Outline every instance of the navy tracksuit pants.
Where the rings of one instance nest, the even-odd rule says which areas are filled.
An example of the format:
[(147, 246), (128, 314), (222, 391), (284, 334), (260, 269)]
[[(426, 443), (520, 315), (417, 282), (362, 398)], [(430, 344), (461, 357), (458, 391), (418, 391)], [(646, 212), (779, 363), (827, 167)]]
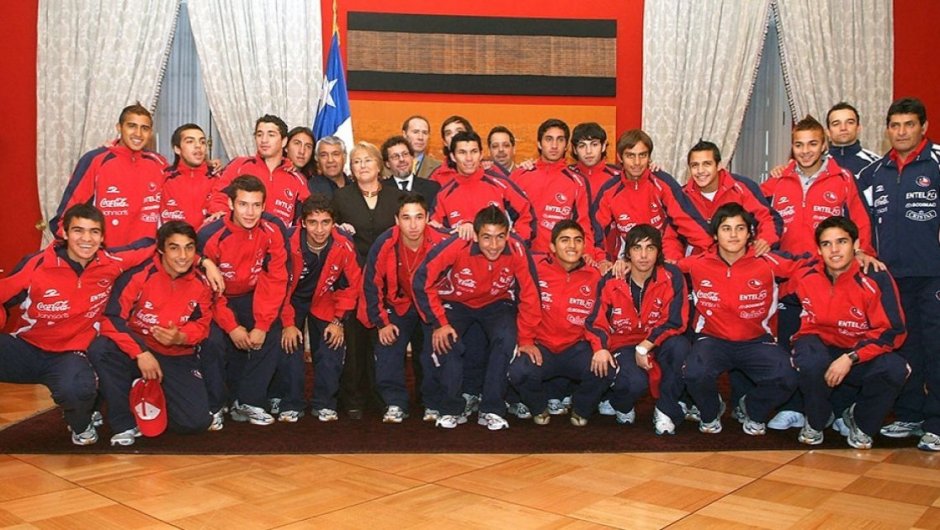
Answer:
[[(209, 409), (208, 395), (199, 367), (199, 360), (195, 354), (172, 356), (151, 352), (160, 364), (164, 376), (161, 384), (166, 400), (168, 427), (171, 431), (189, 434), (207, 431), (212, 419)], [(108, 420), (113, 433), (119, 433), (136, 427), (136, 422), (129, 405), (129, 395), (133, 381), (141, 376), (136, 360), (130, 358), (109, 338), (97, 337), (89, 348), (88, 355), (99, 377), (101, 393), (108, 404)]]
[[(655, 406), (678, 424), (685, 417), (678, 403), (685, 387), (682, 375), (682, 368), (690, 353), (689, 340), (683, 335), (668, 338), (659, 348), (654, 351), (655, 358), (661, 369), (661, 377), (659, 387), (660, 394)], [(643, 397), (649, 389), (649, 381), (648, 372), (640, 368), (635, 361), (635, 345), (618, 349), (615, 353), (618, 361), (617, 373), (610, 396), (611, 405), (619, 412), (625, 413), (634, 408), (635, 402)]]
[(895, 404), (896, 419), (902, 421), (924, 421), (923, 430), (940, 435), (940, 339), (940, 277), (916, 277), (914, 278), (896, 278), (901, 303), (905, 314), (908, 336), (905, 342), (897, 352), (906, 359), (911, 368), (911, 373)]
[[(279, 411), (304, 411), (307, 405), (305, 397), (305, 367), (303, 342), (297, 349), (289, 352), (281, 348), (278, 357), (277, 367), (268, 392), (269, 398), (281, 398)], [(295, 314), (294, 325), (300, 330), (303, 338), (308, 321), (312, 324), (313, 317), (308, 314), (310, 305), (291, 301)], [(316, 337), (311, 337), (307, 343), (312, 349), (317, 346)]]
[[(907, 376), (906, 361), (897, 353), (889, 352), (880, 355), (869, 361), (853, 366), (837, 388), (841, 394), (839, 402), (849, 405), (855, 403), (854, 416), (856, 423), (861, 430), (870, 436), (877, 434)], [(804, 407), (807, 420), (813, 429), (822, 430), (826, 427), (830, 415), (834, 412), (831, 397), (835, 391), (826, 384), (824, 376), (831, 363), (848, 350), (826, 346), (816, 335), (799, 338), (793, 345), (793, 363), (799, 373), (799, 387), (804, 397)], [(836, 417), (841, 416), (842, 410), (836, 409)]]
[(509, 368), (509, 380), (516, 389), (526, 405), (536, 414), (546, 410), (551, 388), (547, 381), (556, 378), (562, 378), (576, 382), (572, 396), (572, 405), (574, 412), (587, 419), (594, 413), (603, 393), (610, 385), (614, 377), (614, 370), (610, 369), (606, 377), (600, 378), (591, 371), (592, 349), (587, 341), (580, 341), (556, 354), (541, 345), (537, 345), (542, 355), (542, 362), (540, 366), (534, 364), (526, 354), (520, 352), (512, 361)]
[(756, 384), (747, 394), (746, 404), (749, 417), (756, 422), (766, 422), (772, 411), (789, 398), (797, 386), (797, 374), (791, 365), (789, 356), (770, 336), (748, 341), (729, 341), (702, 335), (694, 341), (684, 368), (684, 378), (689, 392), (700, 409), (702, 422), (711, 422), (718, 416), (719, 406), (717, 380), (722, 373), (735, 368), (739, 369)]
[[(423, 345), (417, 354), (421, 356), (422, 370), (427, 375), (434, 367), (428, 365), (431, 356), (421, 355), (422, 351), (430, 351), (432, 330), (429, 325), (423, 324), (415, 308), (411, 307), (404, 315), (400, 316), (393, 311), (388, 314), (391, 323), (398, 327), (399, 333), (396, 341), (389, 345), (376, 344), (374, 356), (376, 389), (387, 406), (399, 406), (403, 411), (408, 411), (409, 397), (405, 379), (405, 358), (407, 346), (414, 336), (416, 331), (423, 328)], [(422, 398), (427, 408), (437, 410), (440, 405), (440, 389), (433, 383), (433, 377), (426, 377), (420, 382)]]

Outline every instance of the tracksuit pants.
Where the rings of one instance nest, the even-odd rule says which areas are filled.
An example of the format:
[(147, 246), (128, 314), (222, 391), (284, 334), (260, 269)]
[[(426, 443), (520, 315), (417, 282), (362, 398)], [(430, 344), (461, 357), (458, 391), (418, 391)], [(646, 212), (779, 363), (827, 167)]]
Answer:
[[(267, 392), (277, 366), (281, 349), (280, 344), (282, 327), (279, 320), (275, 319), (267, 333), (265, 340), (260, 350), (247, 351), (236, 348), (227, 333), (214, 322), (211, 324), (209, 336), (200, 349), (200, 368), (203, 374), (209, 396), (209, 403), (211, 411), (215, 412), (228, 405), (230, 400), (236, 400), (240, 403), (262, 408), (266, 408)], [(238, 322), (249, 331), (254, 328), (254, 318), (252, 310), (253, 298), (252, 293), (243, 296), (228, 298), (228, 305), (235, 315)]]
[(449, 352), (441, 355), (434, 354), (430, 349), (424, 354), (431, 357), (435, 377), (442, 390), (440, 413), (447, 415), (459, 415), (464, 411), (465, 401), (462, 396), (464, 360), (465, 356), (480, 352), (467, 352), (467, 347), (462, 340), (468, 328), (474, 323), (479, 324), (488, 342), (488, 348), (485, 355), (487, 361), (480, 408), (481, 414), (492, 413), (505, 417), (506, 407), (504, 399), (508, 384), (507, 374), (510, 361), (517, 344), (516, 306), (513, 302), (501, 300), (480, 308), (474, 309), (455, 302), (445, 303), (447, 318), (458, 334), (458, 339)]
[[(848, 404), (855, 403), (854, 416), (856, 423), (861, 430), (870, 436), (876, 435), (896, 398), (907, 376), (906, 361), (897, 353), (889, 352), (880, 355), (866, 362), (854, 365), (837, 388), (843, 395), (840, 401)], [(793, 363), (799, 373), (799, 387), (803, 394), (805, 413), (811, 427), (817, 430), (824, 430), (833, 411), (832, 395), (835, 390), (826, 384), (824, 376), (831, 363), (849, 350), (826, 346), (817, 336), (809, 335), (795, 341), (793, 349)], [(843, 410), (835, 410), (838, 418)]]
[(28, 384), (43, 384), (49, 389), (55, 403), (63, 409), (65, 420), (73, 432), (80, 433), (86, 430), (90, 422), (97, 391), (97, 379), (94, 371), (84, 352), (74, 351), (56, 353), (44, 351), (20, 338), (5, 334), (0, 334), (0, 382)]
[(550, 386), (546, 384), (548, 380), (559, 377), (577, 382), (572, 395), (572, 407), (575, 413), (588, 419), (595, 411), (605, 389), (609, 387), (614, 377), (614, 370), (610, 369), (606, 377), (600, 378), (591, 371), (592, 349), (587, 341), (580, 341), (559, 352), (553, 352), (541, 345), (537, 345), (542, 355), (542, 365), (535, 365), (525, 353), (518, 353), (511, 363), (509, 369), (509, 380), (519, 393), (523, 401), (535, 415), (547, 409)]
[(313, 317), (309, 315), (310, 305), (291, 301), (295, 314), (294, 325), (300, 330), (304, 340), (295, 351), (285, 351), (281, 346), (276, 370), (269, 388), (268, 398), (281, 398), (280, 412), (290, 411), (303, 412), (307, 404), (305, 397), (305, 377), (304, 344), (308, 344), (312, 350), (317, 344), (316, 337), (304, 337), (308, 321), (312, 323)]
[(940, 277), (912, 277), (910, 278), (896, 278), (901, 303), (905, 314), (908, 336), (905, 342), (897, 352), (906, 359), (911, 368), (911, 375), (903, 387), (894, 407), (897, 421), (923, 421), (924, 431), (940, 435), (940, 340)]
[[(661, 369), (661, 378), (659, 384), (659, 396), (656, 402), (656, 407), (678, 424), (684, 419), (684, 414), (678, 403), (685, 387), (685, 383), (682, 376), (682, 368), (690, 353), (690, 345), (688, 340), (683, 334), (666, 339), (659, 348), (655, 349), (653, 354)], [(635, 361), (635, 345), (618, 349), (615, 353), (618, 361), (617, 373), (610, 396), (611, 405), (619, 412), (626, 413), (633, 409), (636, 401), (642, 398), (649, 389), (649, 379), (648, 372), (640, 368)]]
[[(409, 397), (405, 378), (405, 358), (407, 346), (414, 336), (416, 331), (423, 329), (423, 344), (418, 354), (422, 351), (430, 351), (431, 347), (430, 341), (432, 332), (429, 326), (423, 324), (415, 308), (411, 307), (404, 315), (400, 316), (393, 311), (388, 314), (391, 323), (398, 327), (399, 333), (395, 342), (389, 345), (376, 344), (374, 357), (376, 387), (386, 406), (399, 406), (403, 411), (408, 411)], [(438, 410), (440, 398), (440, 390), (430, 381), (434, 378), (427, 377), (420, 383), (422, 398), (427, 408)], [(434, 367), (422, 366), (423, 372), (428, 373)], [(430, 362), (430, 356), (422, 356), (422, 364), (426, 364), (424, 357)]]
[(309, 319), (311, 335), (311, 344), (313, 359), (313, 370), (314, 374), (312, 406), (314, 410), (326, 409), (337, 410), (337, 396), (340, 389), (340, 384), (347, 352), (345, 344), (335, 348), (328, 346), (324, 338), (324, 332), (330, 323), (311, 316)]
[[(199, 367), (199, 362), (196, 354), (172, 356), (151, 352), (159, 363), (163, 376), (161, 384), (166, 400), (168, 427), (172, 431), (187, 434), (207, 431), (212, 419), (209, 409), (208, 395)], [(135, 427), (136, 421), (130, 409), (129, 396), (133, 381), (141, 376), (136, 360), (129, 358), (111, 339), (98, 336), (89, 348), (88, 355), (99, 377), (101, 392), (108, 405), (107, 410), (109, 424), (113, 433), (120, 433)]]
[(791, 365), (789, 356), (770, 336), (748, 341), (731, 341), (700, 335), (694, 342), (684, 368), (684, 378), (689, 392), (700, 409), (702, 422), (712, 422), (719, 414), (719, 401), (717, 380), (722, 373), (737, 367), (756, 384), (746, 395), (746, 406), (749, 417), (756, 422), (766, 422), (773, 409), (789, 398), (797, 385), (797, 374)]

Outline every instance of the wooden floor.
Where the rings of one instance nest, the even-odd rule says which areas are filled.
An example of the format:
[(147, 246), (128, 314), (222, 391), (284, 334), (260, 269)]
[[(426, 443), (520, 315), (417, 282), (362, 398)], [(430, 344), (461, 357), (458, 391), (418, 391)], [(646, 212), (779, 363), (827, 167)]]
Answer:
[[(0, 526), (28, 528), (367, 528), (371, 530), (411, 528), (697, 528), (940, 528), (940, 456), (912, 449), (859, 451), (848, 449), (835, 451), (598, 454), (462, 455), (162, 456), (0, 455)], [(0, 428), (51, 405), (43, 387), (0, 384)]]

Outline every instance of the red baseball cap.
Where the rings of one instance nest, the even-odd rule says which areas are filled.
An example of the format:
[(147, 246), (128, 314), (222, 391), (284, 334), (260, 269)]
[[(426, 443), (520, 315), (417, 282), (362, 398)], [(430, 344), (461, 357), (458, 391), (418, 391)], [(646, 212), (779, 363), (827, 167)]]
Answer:
[(167, 426), (167, 417), (165, 397), (160, 382), (156, 380), (146, 380), (139, 378), (133, 382), (130, 394), (130, 408), (135, 417), (137, 425), (142, 435), (149, 437), (158, 436), (164, 432)]

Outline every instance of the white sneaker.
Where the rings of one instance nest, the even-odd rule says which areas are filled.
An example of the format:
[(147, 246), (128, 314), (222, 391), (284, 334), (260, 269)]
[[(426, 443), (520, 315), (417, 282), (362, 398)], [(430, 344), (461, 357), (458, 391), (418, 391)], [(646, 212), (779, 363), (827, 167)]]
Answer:
[(423, 422), (435, 422), (442, 416), (438, 410), (427, 408), (425, 408), (423, 418)]
[(336, 411), (328, 408), (324, 408), (317, 411), (318, 416), (318, 420), (322, 422), (329, 422), (338, 420), (338, 415)]
[(805, 424), (805, 415), (799, 412), (790, 410), (780, 410), (767, 424), (768, 428), (776, 430), (786, 430), (790, 428), (802, 428)]
[(254, 425), (259, 425), (266, 426), (274, 423), (274, 417), (262, 408), (253, 406), (246, 404), (240, 404), (236, 401), (231, 410), (230, 415), (233, 420), (237, 422), (249, 422)]
[(459, 416), (455, 415), (443, 415), (435, 420), (435, 426), (446, 429), (455, 429), (460, 422), (458, 420)]
[(833, 422), (832, 426), (833, 430), (837, 431), (841, 435), (846, 438), (849, 434), (849, 430), (844, 421), (840, 416)]
[(699, 410), (697, 406), (693, 404), (689, 405), (682, 401), (679, 401), (679, 405), (687, 421), (701, 422), (701, 415)]
[(474, 412), (478, 411), (482, 398), (480, 395), (477, 395), (465, 393), (462, 395), (465, 401), (465, 407), (463, 415), (468, 417)]
[(880, 429), (880, 433), (886, 437), (895, 438), (922, 437), (924, 433), (922, 426), (922, 422), (912, 422), (897, 421), (884, 426)]
[(598, 414), (604, 416), (616, 416), (616, 411), (611, 404), (609, 400), (603, 400), (598, 405)]
[(656, 407), (654, 407), (653, 418), (654, 431), (656, 435), (668, 434), (673, 435), (675, 434), (675, 425), (671, 418)]
[(92, 424), (97, 428), (103, 426), (104, 422), (104, 418), (101, 412), (97, 410), (92, 412), (91, 419)]
[(221, 408), (220, 410), (212, 414), (212, 421), (208, 429), (210, 431), (221, 431), (224, 427), (224, 416), (225, 410)]
[(516, 403), (507, 403), (507, 412), (514, 415), (519, 419), (528, 419), (532, 417), (532, 414), (529, 408), (522, 402)]
[(722, 426), (720, 416), (710, 422), (706, 422), (700, 421), (699, 429), (701, 433), (710, 434), (719, 434), (722, 430)]
[(743, 418), (737, 418), (742, 424), (742, 428), (745, 433), (752, 436), (766, 435), (766, 426), (764, 423), (753, 420), (748, 415), (745, 402), (747, 396), (742, 396), (739, 401), (737, 409), (739, 409)]
[(619, 411), (615, 411), (616, 421), (619, 424), (630, 424), (632, 425), (635, 421), (636, 416), (635, 407), (629, 411), (625, 413)]
[(282, 399), (280, 398), (271, 398), (267, 401), (269, 401), (269, 410), (272, 415), (276, 415), (280, 413), (280, 406)]
[(798, 442), (808, 445), (819, 445), (823, 443), (824, 439), (824, 431), (813, 429), (808, 422), (805, 422), (798, 436)]
[(478, 424), (486, 426), (490, 430), (500, 430), (509, 428), (508, 422), (500, 415), (493, 413), (486, 413), (484, 414), (480, 414), (478, 418)]
[(130, 446), (134, 444), (137, 438), (142, 435), (138, 428), (136, 427), (113, 435), (110, 440), (110, 446)]
[(278, 419), (279, 422), (290, 423), (296, 423), (305, 415), (303, 411), (287, 410), (279, 412)]
[(549, 399), (547, 405), (548, 410), (551, 415), (563, 415), (568, 413), (568, 408), (564, 406), (563, 401), (558, 399)]
[(940, 451), (940, 437), (936, 434), (929, 432), (925, 432), (919, 441), (917, 446), (919, 450), (930, 451)]
[(402, 423), (403, 420), (408, 417), (408, 414), (402, 410), (400, 406), (391, 405), (387, 409), (383, 417), (383, 423), (393, 423), (397, 424)]
[(843, 412), (842, 418), (849, 431), (847, 438), (848, 445), (856, 449), (863, 450), (871, 449), (873, 442), (872, 438), (860, 429), (856, 423), (854, 417), (854, 412), (855, 404), (853, 403), (850, 407)]
[(79, 433), (71, 432), (71, 440), (73, 444), (83, 446), (92, 445), (98, 441), (98, 435), (93, 423), (89, 423), (88, 427), (83, 432)]

